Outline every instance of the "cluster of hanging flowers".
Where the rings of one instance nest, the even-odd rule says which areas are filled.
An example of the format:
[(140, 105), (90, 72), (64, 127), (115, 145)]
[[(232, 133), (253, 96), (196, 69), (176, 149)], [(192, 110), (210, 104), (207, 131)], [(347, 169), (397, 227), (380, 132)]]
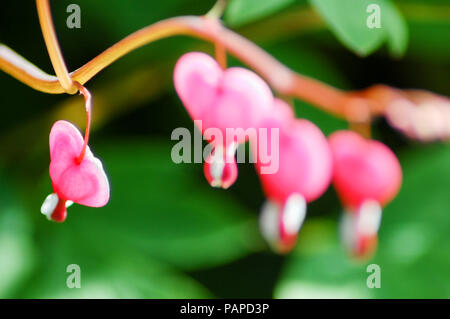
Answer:
[[(205, 177), (212, 186), (227, 188), (234, 183), (238, 175), (235, 154), (238, 145), (249, 140), (253, 155), (256, 159), (255, 166), (267, 199), (261, 211), (260, 218), (261, 233), (271, 247), (278, 252), (289, 252), (295, 245), (298, 233), (305, 219), (307, 204), (319, 198), (332, 182), (345, 209), (342, 222), (342, 238), (350, 253), (356, 256), (368, 256), (376, 247), (382, 208), (394, 198), (400, 187), (402, 178), (401, 167), (394, 153), (382, 143), (364, 138), (358, 134), (350, 131), (337, 131), (327, 139), (317, 126), (308, 120), (296, 118), (290, 106), (283, 101), (274, 97), (269, 87), (257, 74), (244, 68), (234, 67), (223, 70), (213, 58), (206, 54), (193, 51), (182, 56), (177, 63), (174, 72), (174, 83), (176, 91), (192, 119), (203, 124), (202, 132), (211, 127), (219, 129), (224, 137), (229, 135), (227, 128), (241, 133), (252, 127), (258, 133), (262, 127), (265, 133), (250, 137), (238, 134), (219, 143), (204, 136), (212, 145), (212, 151), (204, 166)], [(269, 153), (278, 153), (278, 169), (272, 172), (264, 172), (264, 160), (261, 156), (260, 147), (268, 148)], [(274, 127), (278, 135), (276, 140), (271, 137)]]
[[(236, 181), (238, 174), (236, 151), (239, 145), (248, 141), (255, 160), (255, 167), (267, 200), (260, 212), (260, 226), (262, 235), (273, 249), (279, 252), (288, 252), (295, 246), (298, 233), (304, 221), (308, 203), (317, 199), (333, 184), (345, 209), (342, 222), (343, 240), (351, 253), (357, 256), (365, 256), (375, 250), (382, 208), (394, 198), (400, 187), (402, 176), (400, 164), (391, 150), (380, 142), (365, 139), (356, 133), (349, 131), (335, 132), (327, 139), (318, 127), (308, 120), (296, 118), (290, 106), (274, 96), (265, 81), (252, 71), (238, 67), (224, 69), (209, 55), (198, 52), (191, 52), (182, 56), (176, 64), (173, 77), (175, 89), (191, 118), (197, 123), (203, 124), (199, 128), (211, 147), (211, 152), (204, 164), (204, 175), (212, 187), (228, 188)], [(84, 139), (77, 127), (66, 121), (58, 121), (53, 125), (50, 135), (50, 175), (54, 192), (46, 198), (40, 211), (53, 221), (60, 222), (65, 220), (68, 206), (73, 203), (93, 207), (105, 206), (109, 199), (109, 183), (101, 163), (92, 153), (88, 145), (91, 116), (91, 97), (86, 88), (76, 83), (86, 102), (87, 123)], [(277, 170), (267, 170), (265, 159), (261, 157), (260, 147), (265, 147), (268, 152), (278, 154)], [(209, 128), (217, 129), (226, 138), (218, 139), (207, 134)], [(258, 134), (248, 137), (247, 129), (254, 129)]]

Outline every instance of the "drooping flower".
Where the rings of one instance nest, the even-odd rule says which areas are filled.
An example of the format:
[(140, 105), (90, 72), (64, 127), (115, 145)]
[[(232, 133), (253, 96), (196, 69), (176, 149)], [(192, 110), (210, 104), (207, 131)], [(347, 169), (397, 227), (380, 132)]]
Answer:
[(109, 199), (109, 183), (100, 160), (93, 155), (88, 146), (86, 146), (85, 154), (81, 160), (80, 155), (83, 149), (84, 141), (78, 129), (73, 125), (66, 121), (58, 121), (53, 126), (50, 135), (50, 156), (51, 160), (49, 170), (54, 192), (47, 197), (42, 206), (41, 211), (44, 214), (50, 219), (59, 222), (63, 222), (67, 214), (66, 207), (73, 203), (79, 204), (92, 207), (100, 207), (106, 205)]
[[(295, 119), (289, 106), (283, 101), (276, 99), (275, 104), (275, 110), (269, 118), (262, 125), (269, 130), (266, 138), (258, 136), (257, 146), (251, 147), (257, 159), (256, 168), (265, 194), (268, 199), (261, 212), (260, 226), (263, 235), (272, 247), (281, 252), (288, 251), (293, 248), (296, 242), (298, 232), (305, 218), (307, 203), (316, 199), (322, 195), (330, 184), (332, 173), (332, 157), (327, 140), (319, 128), (309, 121), (302, 119)], [(278, 152), (278, 169), (274, 172), (264, 172), (264, 160), (261, 152), (261, 148), (269, 149), (271, 153)], [(270, 135), (278, 133), (279, 139), (273, 139)]]
[(389, 203), (396, 195), (400, 187), (402, 179), (402, 173), (400, 164), (394, 153), (385, 145), (377, 141), (365, 139), (357, 133), (349, 131), (337, 131), (328, 138), (333, 155), (334, 165), (333, 184), (345, 208), (341, 227), (343, 240), (345, 244), (354, 255), (363, 257), (369, 255), (375, 250), (377, 243), (377, 235), (381, 220), (382, 207)]
[(50, 162), (49, 171), (54, 193), (48, 195), (41, 207), (41, 213), (45, 215), (50, 219), (57, 222), (62, 222), (66, 219), (67, 213), (67, 208), (73, 203), (79, 204), (91, 207), (101, 207), (107, 204), (109, 200), (109, 183), (100, 160), (93, 155), (88, 145), (91, 113), (91, 98), (89, 93), (85, 88), (80, 85), (80, 91), (85, 97), (86, 101), (87, 121), (85, 137), (83, 138), (79, 130), (72, 124), (66, 121), (61, 120), (56, 122), (51, 129), (49, 140), (50, 152)]
[[(234, 182), (237, 176), (237, 165), (234, 156), (238, 145), (248, 140), (248, 129), (256, 129), (260, 122), (271, 109), (273, 105), (273, 96), (269, 87), (260, 77), (250, 70), (238, 67), (234, 67), (223, 70), (213, 58), (206, 54), (199, 52), (192, 52), (184, 55), (177, 62), (174, 72), (174, 83), (176, 91), (192, 119), (197, 123), (201, 123), (200, 129), (205, 137), (212, 145), (212, 151), (204, 166), (205, 175), (211, 186), (227, 188)], [(216, 133), (210, 134), (213, 129), (220, 134), (220, 138)]]

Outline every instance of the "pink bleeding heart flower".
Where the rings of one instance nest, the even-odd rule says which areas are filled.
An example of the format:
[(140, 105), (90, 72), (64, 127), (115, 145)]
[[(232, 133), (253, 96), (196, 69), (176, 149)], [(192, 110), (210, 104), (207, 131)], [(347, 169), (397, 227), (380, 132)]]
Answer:
[[(267, 84), (255, 73), (244, 68), (234, 67), (223, 70), (213, 58), (206, 54), (199, 52), (192, 52), (184, 55), (177, 62), (174, 72), (174, 83), (176, 91), (192, 119), (197, 123), (202, 123), (199, 128), (209, 142), (213, 144), (212, 152), (205, 164), (204, 170), (206, 178), (212, 186), (228, 188), (237, 178), (237, 166), (234, 155), (238, 145), (248, 140), (248, 129), (257, 128), (261, 121), (272, 108), (273, 104), (273, 95)], [(212, 129), (217, 130), (221, 133), (221, 138), (211, 139), (211, 135), (207, 131)]]
[(109, 200), (109, 183), (100, 160), (93, 155), (88, 145), (91, 117), (91, 108), (92, 100), (89, 91), (76, 81), (75, 83), (85, 98), (87, 119), (85, 137), (83, 138), (79, 130), (73, 125), (66, 121), (57, 121), (53, 126), (50, 133), (49, 143), (50, 147), (50, 164), (49, 171), (52, 182), (54, 193), (48, 195), (41, 207), (41, 213), (45, 215), (50, 219), (57, 222), (63, 222), (67, 215), (67, 207), (74, 203), (92, 207), (101, 207), (107, 204)]
[[(332, 173), (332, 157), (327, 140), (319, 128), (309, 121), (302, 119), (295, 119), (289, 106), (283, 101), (276, 99), (275, 104), (276, 111), (264, 123), (264, 127), (270, 131), (265, 139), (258, 136), (257, 146), (253, 145), (252, 150), (257, 160), (255, 165), (265, 193), (268, 199), (261, 212), (260, 226), (263, 235), (272, 247), (281, 252), (290, 251), (296, 243), (297, 235), (306, 215), (306, 204), (320, 197), (328, 187), (331, 181)], [(262, 148), (269, 150), (272, 155), (278, 152), (278, 169), (273, 172), (264, 172), (264, 159), (261, 152)], [(279, 139), (272, 139), (272, 135), (278, 131)]]
[(365, 139), (357, 133), (349, 131), (339, 131), (332, 134), (328, 139), (333, 153), (334, 168), (333, 184), (345, 208), (346, 212), (343, 217), (342, 228), (344, 242), (354, 255), (362, 257), (368, 256), (375, 251), (377, 240), (377, 235), (381, 220), (382, 207), (389, 203), (397, 194), (401, 185), (402, 177), (402, 172), (400, 164), (394, 153), (385, 145), (377, 141)]
[(69, 206), (72, 202), (91, 207), (102, 207), (109, 201), (109, 183), (100, 160), (95, 158), (87, 145), (83, 158), (80, 160), (84, 145), (84, 141), (78, 129), (73, 125), (66, 121), (58, 121), (52, 127), (49, 140), (50, 144), (50, 156), (51, 160), (49, 170), (54, 193), (49, 195), (44, 202), (41, 209), (42, 213), (48, 216), (49, 219), (59, 222), (63, 222), (67, 216), (66, 206)]

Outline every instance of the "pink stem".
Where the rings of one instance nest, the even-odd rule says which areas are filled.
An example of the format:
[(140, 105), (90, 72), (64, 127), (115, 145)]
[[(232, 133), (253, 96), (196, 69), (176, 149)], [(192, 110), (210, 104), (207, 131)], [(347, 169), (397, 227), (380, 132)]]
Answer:
[(92, 97), (89, 91), (83, 86), (78, 82), (75, 81), (74, 83), (78, 88), (80, 92), (84, 97), (85, 101), (86, 115), (86, 125), (84, 139), (84, 144), (81, 152), (78, 158), (77, 159), (77, 163), (80, 164), (84, 158), (89, 139), (91, 122), (92, 112)]

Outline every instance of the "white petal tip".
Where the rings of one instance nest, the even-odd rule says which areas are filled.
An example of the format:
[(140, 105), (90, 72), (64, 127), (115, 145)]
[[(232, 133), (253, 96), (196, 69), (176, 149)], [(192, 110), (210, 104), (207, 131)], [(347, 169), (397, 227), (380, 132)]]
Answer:
[(40, 210), (43, 215), (47, 216), (48, 219), (51, 219), (51, 215), (52, 215), (58, 203), (59, 199), (59, 197), (54, 193), (52, 193), (47, 196), (42, 205)]
[(361, 205), (359, 209), (356, 224), (357, 231), (361, 234), (365, 236), (372, 236), (377, 234), (381, 223), (382, 212), (382, 208), (380, 204), (376, 201), (372, 200), (365, 200)]
[(287, 234), (292, 235), (296, 235), (299, 231), (303, 223), (306, 216), (306, 201), (302, 195), (295, 193), (288, 197), (283, 209), (283, 213), (282, 220), (284, 229)]
[(261, 234), (264, 239), (272, 246), (276, 245), (279, 239), (279, 206), (274, 202), (267, 200), (264, 204), (261, 210), (260, 217), (259, 221)]

